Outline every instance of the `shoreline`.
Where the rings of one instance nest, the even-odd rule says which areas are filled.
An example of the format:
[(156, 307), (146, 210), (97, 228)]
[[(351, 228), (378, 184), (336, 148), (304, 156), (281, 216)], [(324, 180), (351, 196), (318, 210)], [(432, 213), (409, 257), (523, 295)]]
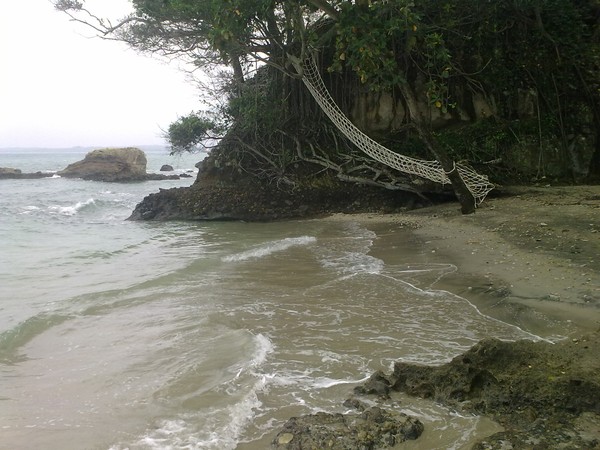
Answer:
[[(493, 428), (467, 445), (474, 450), (502, 450), (508, 448), (545, 448), (600, 448), (600, 386), (598, 352), (600, 348), (600, 222), (600, 187), (525, 189), (511, 197), (490, 199), (475, 215), (462, 216), (455, 205), (445, 205), (397, 214), (335, 214), (329, 220), (356, 221), (375, 230), (378, 237), (371, 251), (374, 256), (404, 263), (410, 271), (413, 262), (402, 261), (402, 250), (417, 257), (414, 268), (423, 263), (449, 267), (447, 272), (423, 287), (447, 290), (466, 299), (483, 314), (512, 325), (543, 339), (506, 342), (487, 337), (446, 364), (433, 366), (396, 362), (391, 373), (375, 372), (344, 404), (357, 410), (373, 436), (379, 440), (383, 433), (367, 422), (375, 409), (361, 403), (364, 396), (382, 407), (396, 393), (432, 400), (452, 409), (492, 420)], [(312, 426), (311, 420), (321, 424), (337, 417), (334, 413), (290, 419), (272, 442), (272, 448), (283, 449), (301, 448), (288, 443), (308, 441), (332, 442), (340, 426)], [(407, 448), (423, 448), (419, 435), (427, 427), (420, 424), (420, 431), (407, 438), (417, 440), (406, 444)], [(347, 432), (344, 437), (359, 442), (360, 433)], [(345, 422), (356, 423), (356, 412), (345, 415)], [(381, 409), (381, 417), (390, 412)]]
[(328, 220), (355, 220), (374, 227), (397, 226), (410, 230), (425, 256), (432, 263), (446, 262), (456, 265), (457, 271), (435, 283), (436, 288), (447, 290), (469, 300), (484, 314), (517, 326), (545, 338), (560, 336), (573, 337), (600, 329), (600, 186), (578, 186), (574, 187), (523, 187), (511, 188), (508, 196), (488, 198), (473, 215), (461, 215), (457, 203), (438, 205), (397, 214), (333, 214)]

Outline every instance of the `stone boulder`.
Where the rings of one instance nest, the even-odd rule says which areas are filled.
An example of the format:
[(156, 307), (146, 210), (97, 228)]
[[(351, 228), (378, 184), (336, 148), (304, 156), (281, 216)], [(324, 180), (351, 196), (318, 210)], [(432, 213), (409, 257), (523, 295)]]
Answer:
[(161, 166), (160, 171), (172, 171), (174, 170), (173, 166), (166, 164), (165, 164)]
[(398, 444), (407, 440), (415, 440), (422, 434), (424, 427), (419, 420), (398, 412), (385, 410), (378, 407), (372, 407), (360, 413), (338, 414), (319, 413), (289, 419), (272, 442), (271, 448), (277, 450), (329, 449), (334, 450), (361, 449), (381, 449), (392, 448)]
[(86, 180), (116, 182), (141, 181), (147, 179), (146, 167), (147, 163), (146, 155), (142, 150), (135, 148), (106, 148), (94, 150), (88, 153), (83, 160), (77, 162), (69, 165), (63, 170), (58, 172), (58, 175), (69, 178), (81, 178)]

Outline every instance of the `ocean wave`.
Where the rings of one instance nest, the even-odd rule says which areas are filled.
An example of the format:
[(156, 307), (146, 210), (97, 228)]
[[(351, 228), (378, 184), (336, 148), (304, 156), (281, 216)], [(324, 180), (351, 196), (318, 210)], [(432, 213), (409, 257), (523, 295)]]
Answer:
[(317, 251), (319, 261), (322, 267), (333, 270), (343, 276), (351, 276), (362, 273), (373, 274), (379, 274), (385, 269), (385, 265), (384, 261), (368, 254), (372, 248), (373, 242), (377, 237), (376, 233), (355, 222), (351, 222), (344, 225), (341, 235), (327, 241), (322, 242)]
[(22, 206), (22, 211), (18, 213), (22, 215), (30, 214), (35, 211), (37, 211), (41, 209), (37, 206), (31, 205), (23, 207)]
[(322, 266), (326, 268), (331, 268), (345, 275), (352, 275), (360, 273), (377, 274), (381, 273), (386, 266), (382, 260), (363, 253), (355, 252), (346, 252), (340, 255), (332, 256), (325, 258), (321, 261)]
[[(234, 377), (212, 387), (210, 391), (225, 393), (227, 398), (190, 412), (179, 414), (175, 417), (158, 419), (154, 428), (148, 430), (133, 443), (121, 443), (113, 445), (109, 450), (141, 449), (164, 450), (168, 449), (173, 450), (178, 449), (232, 450), (237, 447), (246, 429), (253, 421), (257, 412), (263, 406), (257, 394), (265, 388), (266, 380), (255, 371), (266, 361), (269, 354), (273, 352), (273, 345), (269, 338), (261, 334), (250, 335), (255, 348), (243, 363)], [(243, 331), (243, 335), (250, 334)]]
[(95, 198), (90, 198), (86, 200), (78, 202), (76, 204), (68, 206), (53, 205), (48, 207), (48, 210), (52, 213), (56, 213), (61, 215), (70, 216), (76, 215), (80, 211), (92, 205), (96, 204)]
[(50, 329), (72, 318), (72, 316), (67, 315), (42, 313), (31, 317), (9, 330), (0, 333), (0, 363), (11, 364), (24, 359), (18, 355), (18, 350), (35, 338)]
[(258, 259), (272, 254), (278, 252), (284, 251), (295, 246), (304, 246), (316, 242), (316, 238), (312, 236), (300, 236), (302, 237), (286, 238), (280, 240), (272, 241), (250, 250), (226, 256), (221, 259), (225, 262), (235, 262), (244, 261), (252, 259)]

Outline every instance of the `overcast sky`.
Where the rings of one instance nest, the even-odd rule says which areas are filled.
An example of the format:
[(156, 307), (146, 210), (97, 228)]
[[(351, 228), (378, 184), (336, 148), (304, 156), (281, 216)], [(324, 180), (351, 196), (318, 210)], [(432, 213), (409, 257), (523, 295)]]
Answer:
[[(164, 144), (160, 131), (177, 118), (199, 108), (198, 93), (195, 86), (175, 64), (167, 64), (151, 57), (139, 55), (124, 44), (90, 37), (93, 33), (69, 21), (65, 14), (55, 11), (49, 0), (16, 0), (3, 3), (0, 24), (0, 147), (60, 147), (83, 146), (117, 146), (151, 144)], [(88, 7), (109, 17), (123, 17), (130, 9), (129, 0), (87, 0)]]

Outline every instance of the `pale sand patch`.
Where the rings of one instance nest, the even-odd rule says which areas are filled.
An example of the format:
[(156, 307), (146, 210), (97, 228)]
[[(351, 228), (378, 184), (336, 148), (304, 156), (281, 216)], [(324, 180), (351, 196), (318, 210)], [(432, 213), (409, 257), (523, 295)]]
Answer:
[(394, 225), (411, 230), (430, 261), (449, 262), (459, 267), (457, 273), (444, 278), (437, 286), (463, 296), (478, 306), (482, 312), (544, 335), (573, 335), (600, 329), (600, 186), (512, 188), (504, 190), (511, 196), (488, 198), (474, 215), (462, 216), (456, 203), (448, 204), (392, 215), (380, 214), (334, 215), (329, 220), (354, 220), (375, 227)]

